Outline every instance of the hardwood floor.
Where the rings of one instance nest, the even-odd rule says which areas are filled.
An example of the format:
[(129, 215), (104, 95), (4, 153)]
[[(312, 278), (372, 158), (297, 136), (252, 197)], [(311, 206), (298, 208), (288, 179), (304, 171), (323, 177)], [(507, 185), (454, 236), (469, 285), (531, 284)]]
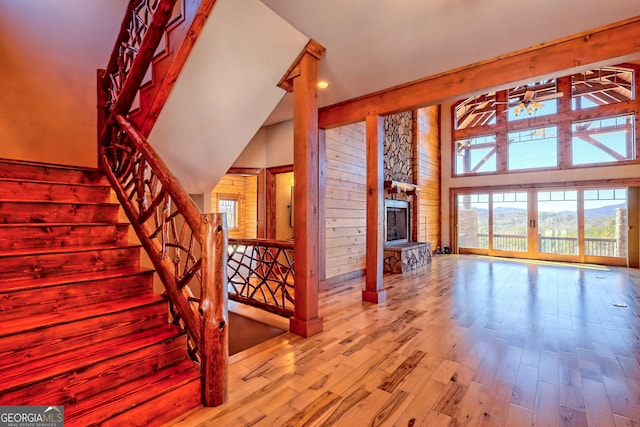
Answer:
[(436, 255), (431, 265), (411, 274), (384, 276), (388, 302), (380, 306), (361, 302), (362, 279), (349, 281), (321, 293), (321, 313), (325, 321), (325, 332), (306, 340), (288, 333), (232, 357), (230, 371), (230, 396), (227, 403), (217, 408), (201, 408), (170, 424), (178, 426), (339, 426), (389, 425), (406, 426), (640, 426), (640, 270), (521, 261), (468, 256)]

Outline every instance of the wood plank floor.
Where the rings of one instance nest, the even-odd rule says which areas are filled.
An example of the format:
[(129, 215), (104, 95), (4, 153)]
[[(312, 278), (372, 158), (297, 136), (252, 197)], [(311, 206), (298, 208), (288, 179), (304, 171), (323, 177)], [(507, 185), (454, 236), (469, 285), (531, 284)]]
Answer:
[(469, 256), (445, 255), (434, 257), (433, 264), (417, 272), (384, 277), (388, 293), (388, 303), (379, 306), (361, 301), (362, 278), (340, 284), (321, 294), (321, 314), (324, 318), (324, 332), (306, 340), (287, 333), (232, 357), (229, 401), (219, 408), (201, 408), (170, 424), (180, 426), (384, 426), (640, 426), (640, 270), (521, 261)]

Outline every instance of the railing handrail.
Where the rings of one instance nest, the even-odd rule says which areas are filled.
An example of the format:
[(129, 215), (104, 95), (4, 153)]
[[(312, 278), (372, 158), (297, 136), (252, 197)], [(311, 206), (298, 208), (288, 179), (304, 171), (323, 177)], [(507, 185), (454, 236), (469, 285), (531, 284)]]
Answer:
[[(127, 118), (134, 100), (149, 69), (173, 13), (176, 0), (131, 0), (128, 5), (117, 39), (106, 69), (98, 71), (98, 143), (99, 163), (103, 166), (122, 207), (150, 258), (165, 288), (173, 323), (184, 328), (187, 333), (187, 350), (192, 358), (201, 363), (202, 385), (202, 403), (207, 406), (221, 405), (226, 399), (228, 387), (228, 344), (226, 254), (227, 227), (223, 214), (202, 214), (180, 183), (148, 142), (143, 132)], [(190, 49), (179, 46), (182, 41), (173, 48), (180, 47), (180, 64), (172, 68), (177, 74)], [(200, 285), (199, 307), (194, 306), (196, 299), (189, 285), (199, 279)], [(191, 46), (199, 32), (192, 32), (190, 20), (184, 37)], [(206, 3), (205, 11), (210, 10), (214, 0), (200, 0)], [(201, 24), (208, 12), (198, 14)], [(200, 10), (197, 2), (190, 2), (189, 6)], [(173, 85), (163, 82), (163, 89), (168, 90)]]
[(145, 158), (163, 185), (164, 189), (168, 192), (192, 230), (198, 241), (202, 244), (203, 240), (200, 227), (200, 218), (201, 212), (193, 200), (182, 186), (179, 181), (172, 173), (156, 152), (148, 141), (127, 118), (122, 115), (117, 115), (116, 120), (120, 125), (123, 130), (127, 133), (135, 147)]
[[(130, 2), (117, 39), (106, 70), (105, 79), (110, 79), (112, 75), (120, 65), (118, 61), (122, 61), (121, 49), (135, 49), (135, 56), (124, 81), (120, 83), (122, 87), (114, 103), (110, 107), (112, 115), (127, 113), (129, 110), (145, 76), (161, 40), (175, 4), (176, 0), (159, 0), (151, 21), (144, 33), (139, 47), (129, 46), (127, 42), (132, 38), (129, 25), (130, 19), (136, 7), (142, 4)], [(108, 82), (104, 81), (101, 87), (106, 88)]]
[(277, 248), (284, 249), (294, 249), (294, 241), (287, 241), (271, 239), (257, 238), (228, 238), (229, 243), (250, 246), (261, 246)]

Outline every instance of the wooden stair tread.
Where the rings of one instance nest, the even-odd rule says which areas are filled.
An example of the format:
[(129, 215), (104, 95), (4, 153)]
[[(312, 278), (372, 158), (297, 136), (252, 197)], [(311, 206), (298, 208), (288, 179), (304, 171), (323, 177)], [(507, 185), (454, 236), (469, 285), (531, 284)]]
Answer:
[(22, 278), (4, 282), (10, 284), (10, 286), (3, 286), (0, 290), (0, 294), (5, 293), (33, 289), (56, 286), (74, 283), (79, 283), (99, 280), (120, 277), (124, 277), (134, 275), (143, 275), (153, 273), (154, 270), (141, 267), (132, 268), (115, 269), (91, 272), (72, 274), (62, 276), (51, 276), (39, 278)]
[(152, 292), (154, 270), (140, 267), (141, 244), (129, 244), (130, 224), (119, 220), (121, 213), (119, 203), (113, 202), (111, 185), (104, 171), (97, 169), (0, 158), (0, 317), (4, 318), (0, 332), (0, 397), (12, 404), (39, 404), (44, 401), (65, 405), (65, 420), (68, 425), (148, 425), (149, 420), (159, 425), (201, 404), (201, 376), (199, 367), (187, 357), (187, 332), (169, 322), (167, 299)]
[(52, 169), (59, 169), (61, 170), (85, 172), (103, 173), (100, 169), (92, 167), (60, 164), (34, 161), (26, 160), (21, 160), (4, 158), (0, 158), (0, 166), (4, 164), (25, 166), (38, 167), (44, 167)]
[(128, 226), (131, 224), (124, 222), (63, 222), (55, 223), (0, 223), (0, 229), (7, 228), (12, 228), (27, 227), (31, 228), (44, 227), (91, 227), (95, 226), (99, 227), (108, 226)]
[[(198, 367), (189, 359), (179, 363), (159, 370), (153, 374), (143, 377), (138, 380), (125, 383), (96, 395), (65, 407), (65, 423), (72, 425), (95, 425), (150, 401), (162, 399), (173, 390), (188, 384), (197, 382), (199, 388), (200, 374)], [(163, 411), (160, 406), (158, 412)]]
[(63, 182), (47, 180), (36, 179), (20, 178), (12, 178), (4, 177), (0, 176), (0, 183), (4, 182), (9, 183), (20, 183), (50, 185), (72, 187), (79, 187), (102, 188), (111, 188), (108, 182), (85, 182), (75, 183)]
[(71, 323), (83, 319), (87, 319), (106, 315), (124, 311), (137, 307), (165, 303), (166, 301), (162, 296), (155, 294), (149, 294), (136, 297), (121, 299), (88, 306), (81, 310), (72, 310), (47, 313), (34, 316), (28, 319), (28, 322), (21, 318), (5, 321), (0, 332), (0, 339), (12, 335), (59, 325)]
[(78, 246), (56, 247), (52, 248), (48, 247), (42, 248), (33, 248), (10, 250), (0, 250), (0, 258), (5, 257), (14, 257), (38, 255), (57, 254), (68, 254), (84, 252), (126, 249), (141, 248), (142, 246), (138, 244), (115, 245), (109, 244), (111, 245), (93, 246)]
[(120, 356), (124, 354), (162, 342), (172, 340), (185, 334), (184, 331), (170, 324), (161, 326), (93, 344), (85, 348), (76, 349), (44, 358), (38, 359), (16, 366), (12, 366), (0, 369), (0, 376), (3, 380), (3, 394), (17, 387), (22, 387), (60, 375), (70, 370), (76, 371), (99, 362)]
[(0, 199), (0, 205), (5, 204), (35, 204), (56, 205), (93, 206), (114, 206), (119, 207), (118, 203), (104, 202), (75, 201), (65, 201), (47, 200), (35, 199), (31, 200), (21, 199)]

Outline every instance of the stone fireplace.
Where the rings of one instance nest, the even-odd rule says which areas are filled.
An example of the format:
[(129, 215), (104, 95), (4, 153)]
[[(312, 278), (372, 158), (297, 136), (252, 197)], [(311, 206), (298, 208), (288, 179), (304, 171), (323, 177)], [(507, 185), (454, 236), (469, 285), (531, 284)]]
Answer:
[(416, 223), (414, 207), (419, 189), (415, 182), (413, 123), (414, 119), (411, 112), (405, 112), (384, 117), (384, 126), (385, 135), (384, 148), (384, 177), (385, 221), (384, 270), (388, 272), (399, 273), (407, 272), (431, 263), (431, 244), (427, 242), (416, 242), (417, 230), (411, 230)]

